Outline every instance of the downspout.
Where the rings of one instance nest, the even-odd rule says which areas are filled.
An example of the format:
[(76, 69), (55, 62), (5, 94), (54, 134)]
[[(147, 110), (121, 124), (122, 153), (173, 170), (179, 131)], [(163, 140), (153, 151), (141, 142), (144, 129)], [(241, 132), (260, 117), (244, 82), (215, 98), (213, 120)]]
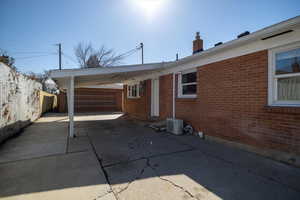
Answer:
[(173, 100), (172, 105), (172, 116), (174, 120), (175, 118), (175, 111), (176, 113), (175, 106), (175, 91), (176, 93), (175, 86), (175, 79), (176, 75), (174, 71), (173, 73), (173, 78), (172, 82), (173, 80), (172, 87), (173, 92), (172, 90), (173, 97), (172, 102)]

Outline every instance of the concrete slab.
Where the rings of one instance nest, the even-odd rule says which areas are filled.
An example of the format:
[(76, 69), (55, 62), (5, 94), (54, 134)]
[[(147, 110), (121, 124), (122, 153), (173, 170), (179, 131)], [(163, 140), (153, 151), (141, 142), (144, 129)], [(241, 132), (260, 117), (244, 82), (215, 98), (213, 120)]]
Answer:
[(25, 129), (20, 135), (5, 142), (4, 144), (0, 145), (0, 163), (10, 162), (11, 161), (27, 159), (45, 156), (52, 155), (61, 154), (66, 152), (67, 137), (68, 129), (68, 125), (66, 121), (65, 122), (66, 117), (62, 115), (56, 116), (51, 115), (46, 117), (41, 118)]
[[(165, 133), (158, 133), (140, 123), (130, 121), (120, 118), (121, 114), (90, 114), (76, 116), (76, 138), (67, 139), (67, 119), (62, 115), (47, 115), (26, 129), (24, 133), (0, 146), (0, 197), (4, 199), (113, 199), (121, 199), (209, 199), (299, 199), (300, 195), (300, 169), (270, 160), (260, 156), (216, 143), (204, 141), (192, 136), (175, 136)], [(110, 185), (106, 181), (105, 173), (107, 175)], [(98, 158), (101, 162), (102, 167), (99, 163)]]
[[(149, 128), (147, 128), (138, 123), (131, 122), (121, 119), (117, 119), (115, 120), (107, 120), (95, 122), (93, 123), (89, 122), (89, 126), (87, 126), (83, 123), (80, 125), (86, 127), (89, 136), (98, 154), (101, 158), (104, 166), (112, 165), (117, 163), (126, 162), (147, 157), (155, 156), (165, 154), (190, 150), (192, 149), (189, 145), (181, 144), (178, 141), (170, 139), (170, 137), (174, 137), (166, 133), (158, 133)], [(88, 127), (91, 126), (92, 128)]]
[(298, 199), (300, 195), (300, 192), (281, 183), (275, 181), (252, 173), (245, 169), (225, 161), (224, 160), (209, 156), (199, 151), (193, 151), (189, 152), (179, 153), (175, 155), (154, 158), (149, 161), (151, 166), (152, 166), (159, 176), (172, 182), (177, 185), (179, 185), (187, 190), (196, 197), (206, 198), (205, 192), (203, 192), (203, 188), (205, 188), (218, 197), (222, 199), (292, 199)]
[(217, 158), (233, 164), (260, 176), (276, 181), (289, 186), (289, 187), (294, 188), (300, 191), (300, 169), (289, 165), (272, 160), (254, 153), (249, 152), (245, 151), (223, 144), (200, 139), (194, 136), (175, 137), (174, 139), (192, 147), (199, 150), (205, 154), (209, 156)]
[(109, 178), (110, 182), (115, 193), (119, 199), (214, 199), (250, 199), (299, 199), (300, 192), (276, 182), (251, 173), (232, 164), (216, 158), (208, 156), (197, 150), (193, 151), (179, 153), (140, 160), (128, 163), (124, 163), (105, 168)]
[(90, 144), (89, 140), (87, 136), (78, 136), (74, 138), (69, 138), (68, 141), (68, 153), (77, 152), (88, 151), (92, 149), (91, 142)]
[(108, 195), (110, 192), (110, 188), (106, 181), (105, 177), (95, 156), (92, 152), (79, 153), (67, 154), (59, 156), (53, 156), (9, 163), (0, 165), (1, 178), (0, 187), (0, 195), (1, 199), (81, 199), (116, 199), (113, 197)]
[(194, 199), (188, 192), (179, 187), (174, 186), (172, 183), (163, 180), (155, 174), (157, 173), (147, 164), (148, 160), (144, 159), (128, 163), (124, 163), (110, 167), (106, 168), (107, 172), (113, 176), (109, 176), (110, 182), (112, 186), (113, 190), (115, 194), (120, 200), (133, 199), (139, 200), (141, 199), (145, 200), (160, 199), (172, 199), (176, 200), (189, 199)]

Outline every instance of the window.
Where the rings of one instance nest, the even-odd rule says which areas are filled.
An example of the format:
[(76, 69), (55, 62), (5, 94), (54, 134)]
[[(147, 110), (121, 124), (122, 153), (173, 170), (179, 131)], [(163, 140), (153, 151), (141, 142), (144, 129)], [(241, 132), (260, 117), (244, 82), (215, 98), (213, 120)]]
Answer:
[(178, 97), (189, 98), (195, 98), (197, 93), (197, 74), (196, 70), (190, 70), (188, 71), (182, 72), (178, 77)]
[(130, 98), (138, 98), (140, 97), (139, 92), (140, 91), (139, 84), (136, 84), (132, 85), (128, 85), (127, 90), (127, 97)]
[(288, 47), (276, 49), (269, 52), (269, 64), (270, 62), (269, 71), (269, 104), (272, 105), (295, 106), (300, 106), (300, 44)]

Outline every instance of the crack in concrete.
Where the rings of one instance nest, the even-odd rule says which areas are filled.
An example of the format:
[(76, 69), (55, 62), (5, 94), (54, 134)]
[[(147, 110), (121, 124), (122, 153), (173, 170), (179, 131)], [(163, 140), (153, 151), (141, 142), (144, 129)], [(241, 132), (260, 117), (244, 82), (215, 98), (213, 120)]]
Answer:
[(123, 188), (121, 190), (117, 192), (116, 191), (116, 195), (118, 195), (127, 190), (131, 184), (137, 180), (139, 180), (142, 176), (146, 169), (146, 168), (150, 167), (148, 166), (148, 162), (147, 160), (149, 159), (146, 159), (146, 164), (142, 169), (138, 175)]
[[(185, 193), (186, 194), (193, 199), (199, 200), (198, 199), (198, 198), (193, 195), (193, 194), (183, 187), (173, 182), (172, 181), (162, 177), (159, 175), (154, 166), (152, 166), (150, 162), (150, 158), (148, 157), (146, 158), (141, 158), (146, 160), (146, 164), (141, 170), (139, 174), (123, 188), (120, 191), (114, 192), (115, 196), (117, 200), (119, 199), (118, 195), (119, 195), (128, 189), (133, 182), (140, 179), (147, 168), (150, 168), (159, 179), (163, 181), (167, 182), (173, 186), (179, 189)], [(139, 160), (141, 160), (140, 158)], [(114, 190), (113, 188), (112, 190)]]
[(168, 179), (161, 177), (155, 168), (156, 167), (153, 167), (150, 163), (150, 159), (147, 159), (147, 166), (150, 167), (159, 179), (168, 183), (184, 192), (186, 194), (193, 199), (199, 200), (198, 199), (197, 197), (196, 197), (190, 192), (182, 186), (179, 185)]
[(96, 149), (90, 138), (88, 133), (87, 132), (87, 137), (92, 147), (92, 149), (95, 155), (102, 170), (105, 177), (106, 181), (109, 186), (110, 190), (109, 191), (106, 195), (111, 191), (114, 195), (115, 199), (118, 200), (118, 198), (114, 191), (113, 190), (109, 180), (107, 171), (106, 170), (103, 165), (102, 160), (99, 156), (96, 151)]
[(175, 151), (167, 153), (156, 154), (146, 157), (141, 157), (139, 158), (126, 161), (119, 162), (110, 164), (104, 165), (105, 168), (115, 166), (117, 165), (129, 163), (145, 159), (154, 158), (165, 156), (168, 156), (174, 154), (188, 152), (192, 151), (196, 151), (198, 149), (192, 148), (190, 149), (183, 150), (177, 151)]
[[(261, 174), (256, 172), (251, 169), (239, 164), (229, 160), (225, 159), (222, 157), (209, 152), (190, 146), (195, 149), (195, 151), (201, 152), (208, 161), (208, 157), (211, 157), (220, 160), (225, 163), (230, 164), (233, 166), (240, 168), (242, 170), (247, 171), (247, 173), (264, 178), (265, 179), (276, 183), (293, 190), (297, 192), (300, 192), (300, 190), (297, 188), (290, 185), (277, 180), (277, 179), (272, 177)], [(175, 140), (182, 144), (189, 146), (188, 144), (182, 141), (175, 138)], [(247, 153), (251, 153), (252, 152), (243, 151)], [(269, 159), (271, 158), (267, 158), (265, 159)], [(285, 163), (284, 163), (282, 164), (287, 164)]]
[(100, 199), (104, 197), (109, 194), (113, 193), (114, 192), (110, 189), (109, 191), (104, 194), (99, 196), (94, 199), (95, 200)]

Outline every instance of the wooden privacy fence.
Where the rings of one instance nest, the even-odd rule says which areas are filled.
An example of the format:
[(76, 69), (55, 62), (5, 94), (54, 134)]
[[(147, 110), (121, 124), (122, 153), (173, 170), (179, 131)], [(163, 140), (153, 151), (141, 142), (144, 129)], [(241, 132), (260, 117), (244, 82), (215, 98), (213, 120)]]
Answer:
[[(74, 106), (75, 112), (107, 112), (122, 111), (123, 101), (123, 90), (121, 89), (94, 88), (77, 88), (76, 90), (75, 88), (75, 92), (74, 101), (75, 99)], [(67, 112), (67, 97), (66, 93), (61, 92), (58, 96), (58, 111), (61, 112)]]

